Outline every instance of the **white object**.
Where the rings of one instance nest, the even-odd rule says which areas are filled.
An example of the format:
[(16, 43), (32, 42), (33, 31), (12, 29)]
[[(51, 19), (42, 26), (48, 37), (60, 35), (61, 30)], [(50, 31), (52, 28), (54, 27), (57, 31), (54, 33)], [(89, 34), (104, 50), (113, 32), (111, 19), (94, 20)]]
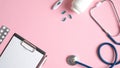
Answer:
[(60, 7), (60, 6), (63, 2), (63, 0), (58, 0), (52, 8), (54, 10), (55, 10)]
[(78, 14), (80, 14), (80, 13), (85, 11), (93, 1), (94, 0), (73, 0), (71, 9)]
[[(9, 32), (11, 30), (9, 28), (3, 25), (2, 27), (1, 25), (0, 32), (0, 45), (2, 42), (5, 38)], [(8, 30), (9, 30), (9, 31), (8, 32)]]
[(13, 36), (8, 44), (2, 53), (0, 57), (0, 68), (39, 68), (39, 67), (41, 68), (41, 64), (44, 64), (41, 62), (45, 62), (44, 61), (46, 57), (46, 56), (45, 52), (35, 46), (32, 45), (32, 44), (21, 37), (15, 34), (13, 35), (15, 36)]

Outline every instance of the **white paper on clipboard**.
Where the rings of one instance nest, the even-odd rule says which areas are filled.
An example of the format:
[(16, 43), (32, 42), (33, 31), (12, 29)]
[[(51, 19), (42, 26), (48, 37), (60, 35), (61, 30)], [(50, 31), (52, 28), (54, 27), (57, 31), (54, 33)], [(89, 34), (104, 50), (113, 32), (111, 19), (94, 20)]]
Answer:
[(41, 68), (41, 66), (45, 60), (46, 58), (46, 53), (29, 42), (23, 38), (19, 36), (19, 35), (15, 33), (9, 42), (4, 50), (0, 56), (0, 68)]

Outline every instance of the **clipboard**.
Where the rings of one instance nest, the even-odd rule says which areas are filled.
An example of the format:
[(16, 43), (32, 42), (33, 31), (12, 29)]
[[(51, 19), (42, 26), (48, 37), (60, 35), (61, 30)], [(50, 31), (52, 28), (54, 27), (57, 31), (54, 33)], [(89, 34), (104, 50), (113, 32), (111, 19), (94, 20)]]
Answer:
[(0, 68), (41, 68), (42, 66), (42, 65), (46, 59), (47, 55), (46, 56), (46, 52), (45, 52), (34, 45), (17, 34), (15, 32), (14, 34), (10, 40), (7, 45), (2, 52), (0, 56)]

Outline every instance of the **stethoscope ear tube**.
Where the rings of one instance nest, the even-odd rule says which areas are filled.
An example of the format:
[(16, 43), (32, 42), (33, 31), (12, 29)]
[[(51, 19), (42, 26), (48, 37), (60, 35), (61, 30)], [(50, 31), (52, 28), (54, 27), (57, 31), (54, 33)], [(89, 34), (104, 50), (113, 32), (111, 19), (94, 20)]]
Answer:
[[(114, 14), (115, 18), (116, 18), (117, 26), (119, 30), (119, 32), (114, 36), (118, 36), (120, 33), (119, 25), (120, 19), (115, 6), (112, 0), (101, 0), (101, 1), (96, 4), (96, 5), (91, 8), (90, 7), (89, 14), (89, 15), (93, 21), (97, 24), (104, 33), (110, 35), (99, 23), (92, 14), (92, 10), (97, 7), (101, 5), (103, 2), (107, 1), (110, 5)], [(115, 44), (120, 45), (120, 43), (119, 43), (114, 40), (112, 40), (113, 44), (115, 41)], [(111, 38), (112, 38), (112, 37), (111, 36)]]

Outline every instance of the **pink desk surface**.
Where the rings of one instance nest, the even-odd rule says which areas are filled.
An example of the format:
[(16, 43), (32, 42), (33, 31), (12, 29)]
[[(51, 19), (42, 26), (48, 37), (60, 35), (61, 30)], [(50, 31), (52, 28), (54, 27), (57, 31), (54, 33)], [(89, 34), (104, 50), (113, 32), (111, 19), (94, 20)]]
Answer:
[[(67, 56), (73, 54), (78, 56), (79, 60), (83, 63), (85, 63), (95, 68), (105, 68), (107, 65), (101, 62), (97, 55), (96, 50), (97, 52), (97, 47), (103, 42), (108, 42), (112, 43), (101, 30), (90, 17), (88, 13), (89, 8), (93, 6), (98, 0), (94, 0), (94, 1), (88, 9), (84, 12), (78, 15), (71, 11), (70, 8), (72, 0), (64, 0), (64, 2), (61, 7), (57, 10), (51, 10), (52, 5), (58, 0), (0, 0), (0, 26), (5, 25), (11, 29), (10, 33), (8, 35), (1, 45), (0, 46), (0, 51), (1, 53), (3, 49), (13, 34), (13, 33), (17, 33), (27, 39), (40, 48), (47, 52), (48, 58), (47, 56), (47, 60), (43, 67), (44, 68), (81, 68), (83, 67), (78, 65), (74, 66), (69, 66), (66, 62), (65, 60)], [(116, 21), (115, 20), (112, 12), (111, 12), (108, 4), (104, 4), (104, 7), (103, 5), (93, 11), (93, 14), (106, 29), (111, 35), (116, 35), (119, 31), (117, 30), (119, 30), (116, 25)], [(110, 48), (106, 46), (102, 49), (102, 53), (104, 57), (105, 58), (109, 61), (113, 60), (112, 59), (112, 52)], [(120, 14), (120, 0), (116, 0), (112, 1), (114, 2), (117, 9), (119, 16)], [(71, 14), (73, 17), (73, 19), (69, 19), (67, 16), (67, 14)], [(67, 17), (67, 21), (63, 22), (61, 20), (63, 17)], [(119, 54), (120, 50), (120, 46), (114, 46), (116, 47)], [(63, 15), (61, 13), (64, 9), (65, 11), (66, 9), (67, 13)], [(119, 41), (120, 39), (120, 35), (115, 38), (115, 39)], [(113, 68), (120, 68), (120, 65), (117, 65)]]

